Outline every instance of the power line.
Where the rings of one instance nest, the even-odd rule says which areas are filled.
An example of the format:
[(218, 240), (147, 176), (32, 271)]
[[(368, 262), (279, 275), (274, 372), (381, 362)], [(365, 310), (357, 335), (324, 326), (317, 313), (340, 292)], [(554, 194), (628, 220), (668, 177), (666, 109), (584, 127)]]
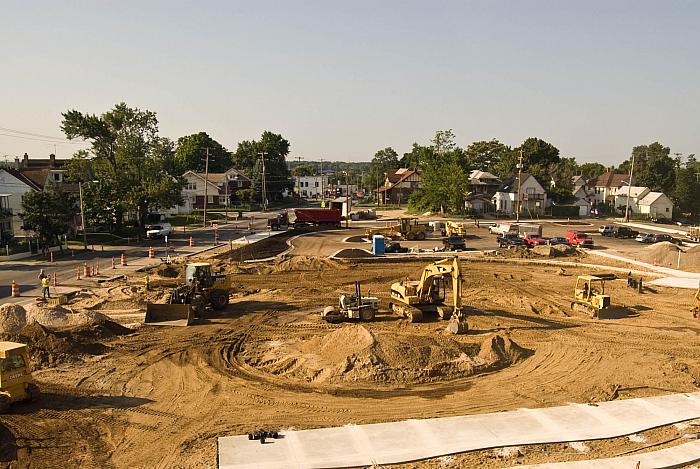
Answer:
[(0, 131), (2, 131), (20, 134), (49, 139), (60, 140), (62, 141), (67, 139), (64, 137), (58, 137), (47, 135), (29, 132), (16, 130), (2, 127), (0, 127)]
[(16, 135), (3, 133), (0, 133), (0, 136), (3, 136), (16, 138), (47, 143), (59, 145), (63, 144), (80, 145), (88, 145), (88, 142), (74, 142), (65, 140), (61, 141), (55, 140), (51, 140), (20, 135)]

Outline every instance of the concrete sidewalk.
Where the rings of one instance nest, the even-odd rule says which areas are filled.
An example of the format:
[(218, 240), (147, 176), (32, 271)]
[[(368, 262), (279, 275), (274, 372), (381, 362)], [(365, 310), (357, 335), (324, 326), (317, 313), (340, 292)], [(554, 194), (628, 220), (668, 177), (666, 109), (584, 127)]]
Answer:
[[(280, 439), (268, 440), (267, 444), (249, 440), (246, 435), (217, 438), (219, 467), (229, 469), (332, 468), (403, 463), (470, 451), (509, 446), (563, 442), (571, 442), (618, 437), (665, 425), (700, 417), (700, 393), (687, 393), (586, 404), (577, 404), (555, 407), (429, 419), (295, 431), (282, 431)], [(406, 435), (413, 435), (410, 440), (420, 444), (406, 444)]]
[(643, 230), (657, 231), (663, 233), (680, 235), (687, 236), (690, 232), (674, 228), (667, 228), (655, 225), (651, 225), (638, 223), (624, 222), (615, 222), (615, 224), (625, 226), (631, 227)]

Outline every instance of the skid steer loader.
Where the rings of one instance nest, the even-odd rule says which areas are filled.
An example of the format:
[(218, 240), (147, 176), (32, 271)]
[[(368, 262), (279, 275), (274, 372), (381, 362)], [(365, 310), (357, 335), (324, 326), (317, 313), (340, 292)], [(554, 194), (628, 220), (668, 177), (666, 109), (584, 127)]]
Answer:
[(328, 322), (333, 323), (341, 322), (347, 319), (353, 320), (370, 321), (374, 318), (379, 309), (379, 298), (369, 296), (363, 297), (361, 293), (360, 282), (356, 280), (355, 285), (355, 293), (351, 295), (342, 294), (339, 298), (339, 305), (337, 309), (333, 306), (327, 306), (322, 313), (322, 319)]
[(185, 326), (193, 323), (195, 319), (203, 317), (205, 311), (208, 306), (216, 310), (225, 308), (228, 304), (230, 294), (232, 290), (232, 280), (230, 276), (213, 274), (210, 263), (191, 263), (186, 265), (185, 274), (185, 284), (173, 288), (166, 304), (147, 303), (145, 323), (155, 325)]

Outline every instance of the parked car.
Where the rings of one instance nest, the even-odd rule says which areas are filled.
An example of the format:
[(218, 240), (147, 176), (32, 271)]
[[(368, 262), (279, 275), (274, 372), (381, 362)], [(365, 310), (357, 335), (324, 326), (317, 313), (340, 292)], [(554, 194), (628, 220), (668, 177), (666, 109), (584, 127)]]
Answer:
[(610, 233), (605, 236), (610, 236), (616, 238), (635, 238), (639, 233), (638, 231), (630, 229), (629, 227), (621, 226), (615, 226)]
[(172, 225), (169, 223), (162, 223), (155, 225), (146, 225), (146, 236), (148, 239), (152, 239), (164, 237), (170, 235), (172, 232)]
[(608, 234), (611, 233), (615, 227), (611, 225), (603, 225), (598, 228), (598, 232), (604, 236), (610, 235)]
[(504, 247), (519, 246), (528, 247), (527, 243), (521, 238), (516, 235), (512, 234), (505, 234), (507, 235), (497, 237), (497, 242), (499, 247)]
[(385, 253), (407, 253), (409, 252), (409, 248), (401, 246), (402, 245), (398, 242), (390, 242), (386, 244), (385, 249)]
[(684, 243), (679, 239), (673, 237), (667, 234), (654, 234), (653, 237), (653, 243), (662, 242), (670, 242), (674, 244), (681, 245)]
[(677, 226), (686, 227), (693, 226), (693, 224), (691, 221), (684, 219), (680, 219), (682, 220), (678, 220), (675, 222)]
[(489, 233), (491, 234), (504, 235), (509, 233), (517, 235), (519, 226), (517, 224), (501, 223), (497, 223), (489, 226)]
[(636, 236), (635, 240), (638, 242), (643, 243), (654, 243), (654, 237), (655, 235), (648, 233), (641, 233)]
[(466, 244), (464, 238), (456, 235), (453, 235), (443, 239), (443, 246), (445, 250), (450, 251), (461, 251), (466, 250)]
[(589, 248), (593, 248), (594, 244), (593, 240), (588, 234), (584, 232), (574, 231), (568, 231), (565, 236), (567, 240), (572, 246)]
[(564, 237), (553, 237), (548, 240), (549, 245), (553, 246), (554, 245), (564, 245), (569, 246), (572, 244)]
[(665, 218), (653, 218), (650, 220), (654, 223), (659, 224), (673, 224), (673, 222), (671, 219)]
[(533, 234), (529, 234), (521, 238), (527, 243), (528, 247), (533, 247), (539, 245), (545, 245), (548, 243), (548, 239), (540, 236), (537, 236)]

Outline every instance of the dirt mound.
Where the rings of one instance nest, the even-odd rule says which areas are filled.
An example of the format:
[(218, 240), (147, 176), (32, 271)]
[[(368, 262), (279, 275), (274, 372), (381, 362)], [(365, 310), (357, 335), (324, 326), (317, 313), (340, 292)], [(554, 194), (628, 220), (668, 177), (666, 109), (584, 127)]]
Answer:
[(4, 304), (0, 306), (0, 333), (13, 333), (17, 332), (26, 325), (26, 310), (21, 305), (11, 304)]
[(640, 257), (643, 261), (662, 266), (676, 268), (678, 263), (679, 251), (681, 258), (681, 269), (690, 268), (697, 271), (700, 267), (700, 246), (695, 246), (689, 249), (685, 250), (674, 244), (669, 242), (661, 242), (645, 247)]
[(180, 275), (180, 270), (175, 266), (171, 264), (163, 264), (156, 268), (156, 272), (159, 276), (167, 278), (178, 278)]
[(345, 241), (349, 243), (366, 243), (370, 242), (363, 236), (350, 236), (352, 237), (348, 237)]
[(248, 346), (242, 351), (242, 358), (250, 365), (268, 373), (290, 379), (319, 385), (356, 383), (365, 384), (423, 383), (464, 377), (505, 367), (524, 359), (530, 353), (507, 338), (496, 336), (480, 345), (476, 343), (463, 343), (449, 337), (411, 334), (397, 335), (393, 332), (372, 332), (362, 325), (348, 325), (322, 336), (315, 336), (309, 339), (292, 339), (285, 341), (267, 341)]
[(350, 248), (352, 249), (344, 249), (336, 253), (335, 257), (343, 259), (355, 259), (375, 257), (370, 253), (361, 249)]
[(281, 262), (278, 264), (272, 267), (271, 272), (302, 271), (337, 270), (347, 268), (344, 264), (327, 258), (302, 256), (295, 256)]
[(86, 310), (82, 312), (76, 313), (71, 310), (59, 305), (55, 306), (49, 306), (45, 304), (38, 304), (34, 305), (29, 305), (26, 310), (26, 323), (29, 324), (35, 322), (47, 327), (68, 327), (77, 326), (95, 321), (102, 321), (107, 320), (107, 316), (95, 311)]

